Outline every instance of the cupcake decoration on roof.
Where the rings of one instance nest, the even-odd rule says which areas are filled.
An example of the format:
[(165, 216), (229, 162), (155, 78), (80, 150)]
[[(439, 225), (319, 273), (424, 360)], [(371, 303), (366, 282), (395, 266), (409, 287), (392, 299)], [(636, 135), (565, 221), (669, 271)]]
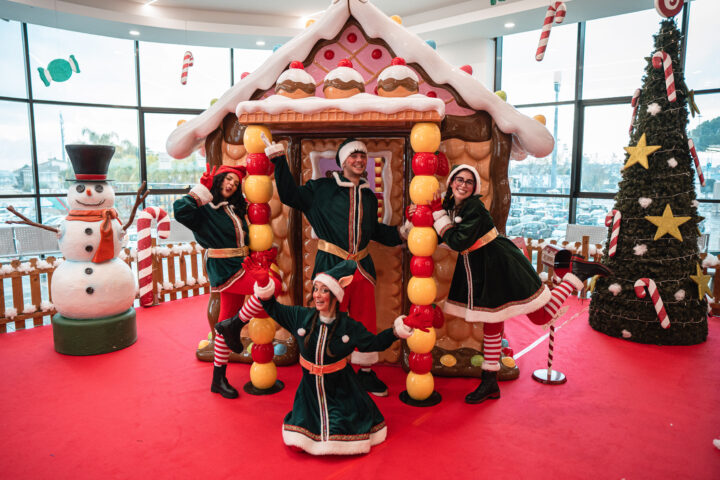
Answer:
[(290, 63), (289, 68), (280, 75), (276, 82), (275, 89), (276, 94), (291, 98), (303, 98), (310, 97), (315, 95), (316, 85), (315, 81), (311, 75), (304, 70), (303, 62), (298, 61), (294, 61)]
[(361, 74), (353, 68), (353, 64), (349, 59), (345, 58), (339, 62), (337, 68), (332, 70), (325, 76), (323, 90), (325, 97), (334, 99), (351, 97), (357, 94), (365, 92), (365, 82)]
[(384, 97), (403, 97), (419, 93), (419, 79), (413, 70), (407, 66), (405, 60), (400, 57), (395, 57), (392, 61), (391, 65), (384, 69), (378, 76), (377, 89), (377, 95)]

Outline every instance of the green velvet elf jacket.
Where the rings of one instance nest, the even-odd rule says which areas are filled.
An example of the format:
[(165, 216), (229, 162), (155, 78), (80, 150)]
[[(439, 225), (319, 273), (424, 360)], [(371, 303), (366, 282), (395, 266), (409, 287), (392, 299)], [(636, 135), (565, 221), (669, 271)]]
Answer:
[[(348, 361), (342, 369), (322, 375), (313, 375), (302, 367), (302, 377), (295, 396), (292, 411), (287, 414), (283, 423), (283, 439), (286, 445), (298, 447), (314, 455), (367, 453), (371, 447), (384, 441), (387, 431), (384, 418), (368, 394), (360, 384), (356, 374)], [(334, 320), (324, 320), (314, 308), (281, 305), (273, 298), (261, 301), (263, 308), (277, 323), (289, 331), (296, 338), (300, 355), (306, 360), (317, 365), (329, 365), (342, 360), (351, 354), (355, 348), (363, 352), (375, 352), (387, 349), (397, 338), (391, 329), (387, 329), (376, 335), (372, 334), (360, 323), (350, 318), (347, 313), (340, 312)], [(306, 335), (310, 335), (307, 347), (305, 343)], [(312, 330), (313, 320), (317, 322)]]
[[(544, 286), (534, 268), (517, 246), (503, 236), (497, 236), (493, 241), (482, 247), (465, 254), (459, 254), (444, 311), (470, 322), (500, 322), (512, 317), (534, 311), (545, 305), (550, 298), (550, 290)], [(470, 248), (476, 241), (495, 228), (492, 218), (478, 195), (472, 195), (457, 208), (453, 208), (435, 222), (435, 227), (443, 242), (451, 249), (460, 252)]]
[[(197, 242), (204, 248), (235, 248), (245, 246), (248, 232), (246, 220), (235, 214), (233, 209), (224, 202), (222, 206), (215, 208), (211, 202), (200, 205), (203, 200), (195, 200), (201, 198), (208, 200), (202, 193), (210, 193), (204, 186), (198, 185), (192, 189), (191, 193), (176, 200), (173, 205), (176, 220), (191, 230)], [(206, 268), (211, 286), (213, 291), (222, 291), (230, 286), (244, 274), (242, 267), (244, 257), (234, 257), (230, 258), (206, 258)], [(202, 190), (201, 195), (195, 194), (197, 190)]]
[[(279, 196), (282, 203), (303, 212), (318, 238), (331, 243), (352, 254), (357, 253), (366, 248), (371, 240), (390, 246), (400, 245), (402, 241), (397, 228), (380, 223), (377, 217), (378, 203), (374, 193), (365, 179), (357, 186), (340, 174), (333, 172), (333, 177), (310, 180), (305, 185), (298, 187), (289, 169), (285, 155), (279, 155), (271, 159), (275, 167), (275, 178)], [(344, 259), (330, 253), (318, 250), (312, 275), (326, 271)], [(365, 277), (374, 284), (376, 276), (374, 265), (369, 255), (358, 261), (358, 268)]]

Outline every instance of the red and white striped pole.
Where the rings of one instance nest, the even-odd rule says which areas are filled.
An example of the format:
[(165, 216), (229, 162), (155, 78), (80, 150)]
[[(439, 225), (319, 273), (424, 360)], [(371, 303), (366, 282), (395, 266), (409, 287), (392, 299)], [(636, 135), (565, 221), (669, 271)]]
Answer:
[(146, 207), (138, 216), (137, 225), (138, 245), (137, 243), (138, 255), (138, 266), (139, 286), (140, 304), (144, 307), (152, 306), (157, 304), (156, 297), (156, 293), (153, 289), (152, 275), (153, 271), (151, 227), (153, 219), (157, 225), (157, 236), (160, 238), (168, 238), (170, 231), (170, 219), (165, 211), (159, 207)]

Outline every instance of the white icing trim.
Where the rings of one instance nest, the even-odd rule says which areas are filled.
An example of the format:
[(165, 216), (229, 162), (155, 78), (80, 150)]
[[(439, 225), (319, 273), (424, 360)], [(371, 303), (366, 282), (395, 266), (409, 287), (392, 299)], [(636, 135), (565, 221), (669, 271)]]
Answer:
[(316, 85), (314, 78), (307, 72), (303, 69), (294, 68), (290, 68), (282, 73), (278, 78), (276, 82), (276, 86), (280, 84), (287, 80), (289, 80), (297, 83), (310, 84), (314, 86)]
[(353, 81), (365, 84), (365, 80), (359, 72), (353, 68), (347, 67), (341, 66), (343, 67), (338, 67), (328, 72), (324, 79), (325, 83), (330, 80), (338, 79), (343, 82), (348, 82)]
[(194, 193), (200, 200), (202, 206), (210, 202), (213, 198), (212, 194), (208, 188), (201, 184), (198, 184), (192, 188), (189, 192)]
[(403, 80), (409, 78), (419, 83), (418, 77), (413, 70), (409, 67), (405, 65), (391, 65), (383, 70), (378, 77), (378, 81), (384, 80), (388, 78), (392, 78), (398, 80)]
[(313, 282), (319, 282), (327, 286), (330, 290), (335, 296), (337, 298), (338, 302), (342, 302), (344, 295), (344, 291), (342, 287), (336, 279), (329, 275), (323, 272), (318, 274), (313, 280)]

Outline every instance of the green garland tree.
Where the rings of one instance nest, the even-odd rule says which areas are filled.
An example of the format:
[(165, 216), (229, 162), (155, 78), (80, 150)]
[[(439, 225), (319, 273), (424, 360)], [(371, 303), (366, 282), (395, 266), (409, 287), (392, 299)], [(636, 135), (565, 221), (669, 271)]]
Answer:
[[(632, 131), (614, 208), (622, 215), (615, 255), (609, 256), (613, 227), (609, 231), (603, 261), (613, 272), (613, 276), (597, 279), (592, 297), (589, 319), (591, 327), (608, 335), (642, 343), (665, 345), (689, 345), (705, 341), (708, 333), (706, 291), (708, 277), (702, 274), (697, 239), (699, 235), (697, 224), (703, 218), (698, 216), (693, 163), (689, 149), (686, 128), (688, 122), (687, 91), (679, 60), (680, 34), (672, 18), (661, 22), (659, 34), (655, 35), (655, 47), (647, 61), (642, 88), (638, 101), (637, 118)], [(650, 294), (641, 299), (636, 295), (635, 284), (640, 278), (649, 278), (655, 282), (669, 320), (669, 328), (663, 328)], [(677, 101), (669, 102), (664, 69), (653, 67), (652, 55), (660, 50), (671, 58)]]

